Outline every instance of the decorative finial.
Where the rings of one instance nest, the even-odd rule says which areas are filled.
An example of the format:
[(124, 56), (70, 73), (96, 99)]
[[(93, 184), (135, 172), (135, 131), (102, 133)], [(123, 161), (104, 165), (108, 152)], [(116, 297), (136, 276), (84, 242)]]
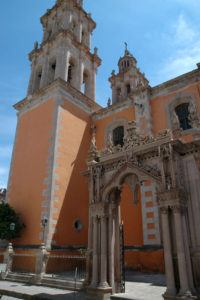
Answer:
[(108, 107), (112, 106), (111, 105), (111, 99), (109, 97), (107, 104)]
[(38, 48), (38, 42), (37, 40), (34, 44), (34, 50), (37, 50)]
[(127, 51), (128, 46), (127, 42), (123, 43), (125, 44), (125, 51)]
[(96, 46), (94, 49), (94, 55), (96, 55), (97, 57), (98, 53), (98, 48)]
[(91, 127), (92, 133), (92, 138), (90, 146), (89, 155), (89, 161), (93, 163), (96, 163), (96, 159), (98, 151), (97, 152), (96, 139), (95, 137), (96, 133), (96, 127), (94, 125)]

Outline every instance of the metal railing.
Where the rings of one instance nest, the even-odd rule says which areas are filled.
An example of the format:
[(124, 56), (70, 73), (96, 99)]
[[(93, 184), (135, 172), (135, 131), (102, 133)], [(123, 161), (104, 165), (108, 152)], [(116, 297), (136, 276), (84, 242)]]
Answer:
[(50, 254), (47, 259), (46, 270), (46, 274), (51, 274), (53, 278), (60, 277), (70, 280), (74, 280), (75, 276), (77, 281), (81, 281), (85, 279), (86, 273), (86, 258), (85, 256), (71, 255), (62, 255)]

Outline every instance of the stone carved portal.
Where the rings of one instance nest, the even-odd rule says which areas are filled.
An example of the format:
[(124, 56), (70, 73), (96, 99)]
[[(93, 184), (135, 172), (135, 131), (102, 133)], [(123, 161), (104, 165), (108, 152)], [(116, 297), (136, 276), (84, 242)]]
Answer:
[[(134, 203), (137, 204), (137, 192), (141, 185), (146, 181), (150, 181), (155, 184), (157, 191), (157, 203), (160, 210), (162, 225), (162, 230), (167, 288), (164, 298), (169, 299), (175, 299), (175, 297), (184, 297), (180, 299), (196, 299), (195, 281), (191, 261), (192, 254), (190, 250), (190, 238), (188, 235), (188, 196), (184, 189), (184, 183), (181, 167), (181, 157), (184, 153), (184, 145), (168, 130), (162, 132), (158, 135), (157, 139), (140, 137), (134, 134), (134, 141), (137, 137), (137, 143), (133, 143), (132, 135), (125, 138), (132, 147), (127, 147), (126, 141), (123, 148), (104, 150), (103, 155), (98, 162), (92, 159), (85, 174), (88, 178), (90, 196), (89, 215), (88, 253), (87, 268), (87, 276), (86, 281), (88, 288), (88, 299), (96, 299), (97, 292), (99, 299), (108, 299), (111, 293), (121, 292), (120, 243), (120, 209), (121, 193), (123, 184), (127, 184), (132, 193)], [(197, 151), (192, 144), (191, 147), (187, 147), (187, 151)], [(131, 122), (129, 126), (135, 125)], [(197, 146), (198, 150), (200, 145)]]

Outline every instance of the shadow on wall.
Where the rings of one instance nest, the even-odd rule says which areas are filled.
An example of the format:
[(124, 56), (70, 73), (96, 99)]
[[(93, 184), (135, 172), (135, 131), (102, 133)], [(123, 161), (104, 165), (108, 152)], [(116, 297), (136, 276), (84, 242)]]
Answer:
[[(80, 173), (88, 168), (86, 162), (87, 161), (91, 138), (90, 129), (91, 125), (89, 116), (82, 112), (73, 108), (75, 107), (67, 103), (66, 113), (71, 115), (72, 119), (77, 121), (77, 128), (70, 124), (71, 128), (71, 133), (69, 137), (65, 136), (65, 140), (60, 139), (61, 148), (65, 147), (65, 152), (61, 153), (61, 156), (65, 157), (73, 151), (72, 156), (76, 156), (75, 160), (68, 160), (68, 167), (66, 164), (65, 160), (61, 163), (65, 164), (61, 167), (65, 169), (59, 171), (60, 183), (62, 191), (58, 191), (58, 197), (62, 197), (59, 201), (63, 201), (58, 217), (56, 229), (56, 232), (53, 238), (56, 242), (56, 246), (70, 246), (72, 249), (78, 246), (83, 246), (87, 247), (88, 226), (89, 196), (88, 186), (85, 177)], [(76, 149), (72, 149), (75, 137), (81, 139)], [(63, 145), (61, 144), (66, 142), (68, 138), (73, 142)], [(70, 175), (65, 168), (71, 168), (72, 171)], [(62, 180), (67, 183), (66, 186), (63, 186)], [(79, 125), (79, 132), (76, 133), (76, 131)], [(67, 180), (66, 176), (70, 176), (69, 180)]]

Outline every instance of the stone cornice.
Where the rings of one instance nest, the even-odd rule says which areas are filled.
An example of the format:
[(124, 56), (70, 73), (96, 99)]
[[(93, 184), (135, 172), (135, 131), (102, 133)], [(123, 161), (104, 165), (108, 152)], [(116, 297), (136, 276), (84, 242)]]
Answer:
[(134, 106), (133, 101), (132, 99), (128, 98), (128, 99), (120, 103), (117, 103), (108, 107), (104, 108), (101, 109), (93, 113), (92, 116), (93, 122), (107, 117), (120, 111), (131, 107)]
[[(93, 19), (92, 19), (90, 14), (86, 13), (86, 11), (74, 1), (73, 5), (84, 15), (84, 17), (88, 19), (93, 26), (93, 30), (94, 29), (96, 28), (96, 24)], [(40, 19), (41, 23), (43, 24), (44, 19), (50, 15), (54, 10), (62, 6), (62, 5), (65, 0), (64, 0), (57, 2), (52, 8), (47, 10), (47, 11)]]
[(94, 111), (98, 110), (102, 107), (101, 106), (77, 90), (68, 83), (63, 80), (59, 78), (58, 79), (54, 81), (50, 84), (39, 90), (34, 93), (31, 97), (27, 97), (14, 105), (13, 107), (19, 112), (27, 106), (33, 103), (40, 97), (44, 96), (50, 91), (57, 87), (61, 87), (62, 88), (70, 94), (73, 95), (73, 98), (76, 98), (86, 106), (87, 106), (90, 111)]
[[(108, 79), (111, 83), (118, 78), (121, 79), (123, 79), (127, 74), (130, 77), (136, 77), (140, 76), (141, 77), (148, 82), (149, 81), (145, 78), (145, 74), (140, 72), (140, 69), (136, 67), (137, 68), (135, 68), (131, 66), (130, 67), (124, 70), (125, 71), (120, 71), (119, 73), (115, 74), (114, 74)], [(135, 74), (130, 74), (130, 73), (132, 69), (135, 69)]]
[(76, 47), (83, 50), (84, 53), (94, 61), (98, 64), (96, 65), (99, 66), (101, 65), (101, 60), (96, 54), (92, 54), (89, 49), (89, 48), (84, 45), (85, 44), (80, 43), (76, 40), (74, 36), (70, 31), (71, 30), (63, 30), (59, 32), (52, 38), (52, 39), (42, 43), (40, 48), (39, 49), (35, 49), (29, 53), (29, 60), (32, 61), (34, 57), (38, 55), (42, 52), (46, 45), (51, 46), (52, 48), (52, 44), (55, 42), (61, 37), (66, 38), (64, 37), (69, 37), (74, 45)]
[(200, 80), (200, 68), (199, 68), (172, 79), (161, 84), (151, 88), (151, 92), (152, 94), (151, 98), (154, 98), (161, 95), (166, 94), (175, 90), (181, 87), (185, 87), (188, 83), (189, 84), (196, 82)]

